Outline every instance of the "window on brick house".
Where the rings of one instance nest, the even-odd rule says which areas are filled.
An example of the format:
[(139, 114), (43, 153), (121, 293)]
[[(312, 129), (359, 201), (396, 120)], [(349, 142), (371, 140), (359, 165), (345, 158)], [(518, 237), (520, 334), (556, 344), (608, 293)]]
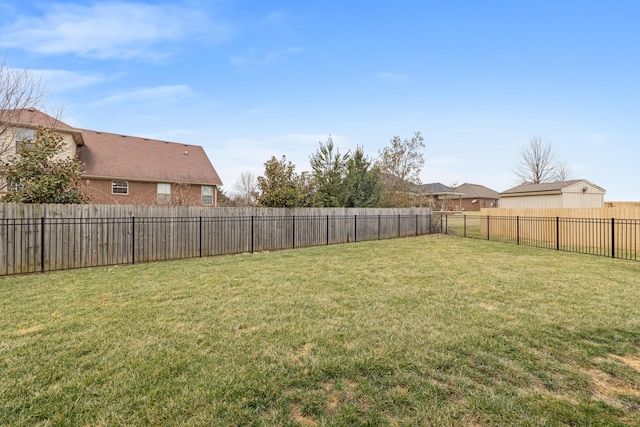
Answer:
[(169, 204), (171, 201), (171, 184), (162, 183), (158, 183), (157, 186), (157, 200), (158, 204)]
[(213, 187), (211, 186), (201, 186), (201, 204), (204, 205), (212, 205), (213, 203)]
[(113, 181), (112, 184), (112, 194), (124, 194), (124, 195), (128, 194), (128, 182), (126, 181)]

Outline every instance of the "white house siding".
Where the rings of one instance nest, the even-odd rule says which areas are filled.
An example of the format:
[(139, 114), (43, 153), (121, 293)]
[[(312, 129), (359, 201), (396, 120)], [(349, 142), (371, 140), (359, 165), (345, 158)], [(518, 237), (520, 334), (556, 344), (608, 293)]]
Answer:
[(602, 208), (604, 204), (604, 197), (602, 194), (586, 193), (588, 194), (579, 193), (575, 193), (565, 193), (563, 196), (563, 204), (562, 208)]
[(602, 208), (604, 204), (604, 193), (602, 190), (586, 181), (582, 181), (563, 189), (563, 208)]
[[(9, 127), (0, 137), (0, 160), (4, 162), (8, 162), (17, 155), (15, 146), (14, 137), (16, 127)], [(55, 130), (54, 131), (62, 136), (63, 140), (62, 139), (63, 148), (62, 152), (56, 156), (56, 159), (60, 159), (66, 157), (74, 157), (76, 153), (76, 144), (71, 133)], [(18, 126), (23, 128), (29, 126)]]
[(503, 194), (500, 200), (500, 207), (514, 209), (559, 209), (582, 208), (602, 208), (604, 205), (604, 190), (586, 180), (580, 180), (561, 188), (551, 189), (547, 189), (543, 191), (532, 191), (519, 193)]
[(520, 196), (507, 197), (503, 196), (500, 198), (499, 205), (502, 208), (513, 208), (520, 209), (541, 208), (545, 209), (556, 208), (562, 208), (562, 194), (557, 194), (555, 195)]

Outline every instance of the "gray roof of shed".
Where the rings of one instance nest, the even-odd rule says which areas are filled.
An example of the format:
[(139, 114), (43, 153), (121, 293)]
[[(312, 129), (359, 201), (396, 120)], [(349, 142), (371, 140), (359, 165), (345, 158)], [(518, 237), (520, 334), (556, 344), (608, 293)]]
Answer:
[(559, 181), (555, 182), (534, 184), (529, 183), (527, 184), (522, 184), (500, 193), (500, 195), (509, 195), (525, 193), (547, 192), (552, 191), (559, 191), (580, 182), (585, 182), (603, 191), (604, 192), (605, 190), (598, 186), (589, 182), (589, 181), (582, 179), (577, 180)]

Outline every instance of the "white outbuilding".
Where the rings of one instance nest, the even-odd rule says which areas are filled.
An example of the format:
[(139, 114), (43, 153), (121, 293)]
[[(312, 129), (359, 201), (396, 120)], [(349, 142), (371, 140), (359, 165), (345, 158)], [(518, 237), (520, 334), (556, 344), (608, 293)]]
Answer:
[(524, 209), (537, 208), (602, 208), (604, 205), (604, 195), (606, 191), (602, 188), (584, 179), (579, 180), (561, 181), (557, 182), (536, 184), (523, 184), (500, 193), (500, 208), (506, 208)]

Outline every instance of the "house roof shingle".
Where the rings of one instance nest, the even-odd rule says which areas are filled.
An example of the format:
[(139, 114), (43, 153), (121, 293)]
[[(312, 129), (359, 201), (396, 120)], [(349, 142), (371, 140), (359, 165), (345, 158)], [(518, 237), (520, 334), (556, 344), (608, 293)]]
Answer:
[(457, 194), (457, 191), (441, 183), (429, 183), (427, 184), (423, 184), (416, 186), (417, 190), (426, 194), (431, 194), (435, 195), (444, 194)]
[(2, 112), (2, 117), (3, 121), (13, 124), (30, 125), (35, 127), (42, 126), (53, 129), (58, 130), (74, 131), (74, 128), (61, 121), (36, 109), (30, 108), (28, 109), (4, 110)]
[(509, 194), (530, 193), (535, 192), (559, 191), (565, 188), (583, 180), (571, 180), (567, 181), (559, 181), (555, 182), (534, 184), (528, 183), (519, 185), (510, 189), (506, 190), (500, 194), (502, 195)]
[(480, 198), (481, 199), (498, 199), (500, 194), (496, 191), (482, 185), (467, 183), (465, 183), (452, 189), (455, 191), (463, 194), (462, 198), (465, 199), (471, 198), (472, 199)]
[(55, 130), (60, 132), (64, 132), (72, 135), (76, 145), (81, 146), (84, 144), (81, 134), (78, 130), (61, 121), (38, 110), (30, 108), (28, 109), (2, 110), (0, 117), (3, 122), (14, 125), (31, 127), (35, 128), (41, 126)]
[(20, 125), (43, 126), (72, 134), (77, 145), (80, 159), (85, 165), (84, 178), (97, 178), (131, 180), (189, 184), (222, 185), (221, 179), (201, 146), (164, 141), (75, 128), (35, 109), (23, 109), (21, 110), (6, 110), (2, 112), (3, 122)]
[(85, 176), (97, 178), (118, 178), (126, 180), (155, 181), (173, 183), (208, 184), (220, 186), (222, 182), (202, 147), (198, 146), (109, 133), (89, 130), (81, 130), (86, 145), (80, 152), (80, 159), (85, 165)]

